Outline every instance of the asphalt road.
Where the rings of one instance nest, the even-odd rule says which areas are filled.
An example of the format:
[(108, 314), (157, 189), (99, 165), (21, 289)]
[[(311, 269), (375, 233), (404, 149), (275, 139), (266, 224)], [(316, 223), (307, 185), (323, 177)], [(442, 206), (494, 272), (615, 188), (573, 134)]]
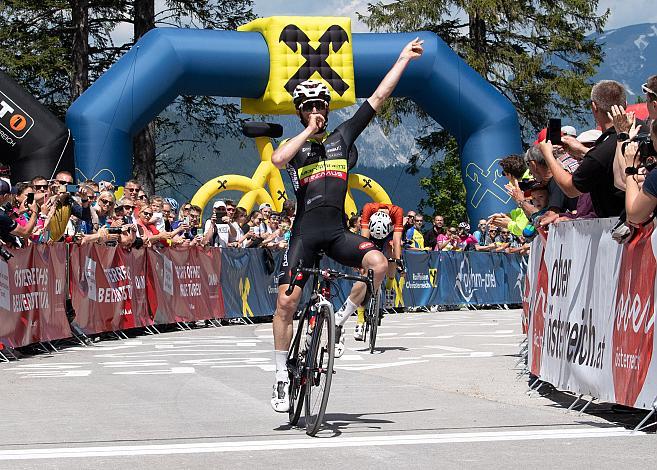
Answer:
[(565, 411), (573, 398), (564, 393), (528, 397), (526, 380), (516, 380), (517, 345), (521, 340), (519, 311), (496, 310), (398, 314), (385, 317), (379, 336), (380, 353), (371, 355), (349, 335), (346, 354), (337, 362), (324, 430), (314, 439), (287, 425), (287, 414), (274, 414), (269, 405), (274, 370), (270, 324), (199, 329), (97, 343), (94, 347), (70, 347), (58, 353), (37, 355), (0, 365), (0, 394), (3, 398), (0, 425), (0, 469), (94, 468), (169, 469), (214, 468), (530, 468), (617, 468), (624, 464), (644, 467), (655, 458), (656, 435), (630, 434), (630, 427), (617, 424), (617, 419), (636, 424), (641, 417), (611, 414), (608, 404), (593, 405), (585, 414)]

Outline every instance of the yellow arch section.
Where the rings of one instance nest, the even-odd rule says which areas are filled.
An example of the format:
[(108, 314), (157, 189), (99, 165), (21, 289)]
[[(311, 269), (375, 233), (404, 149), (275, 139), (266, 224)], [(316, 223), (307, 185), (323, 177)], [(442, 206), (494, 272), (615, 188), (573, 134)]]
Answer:
[(374, 202), (392, 204), (392, 201), (382, 186), (371, 178), (360, 174), (350, 174), (348, 178), (348, 189), (345, 201), (345, 213), (350, 217), (357, 214), (358, 212), (351, 190), (357, 190), (363, 192), (369, 196)]
[(222, 175), (207, 182), (198, 190), (192, 199), (192, 204), (197, 205), (203, 209), (213, 197), (224, 191), (235, 190), (249, 194), (253, 193), (253, 202), (249, 207), (243, 206), (245, 209), (250, 210), (255, 202), (266, 202), (273, 206), (273, 202), (271, 197), (264, 188), (255, 186), (252, 178), (240, 175)]

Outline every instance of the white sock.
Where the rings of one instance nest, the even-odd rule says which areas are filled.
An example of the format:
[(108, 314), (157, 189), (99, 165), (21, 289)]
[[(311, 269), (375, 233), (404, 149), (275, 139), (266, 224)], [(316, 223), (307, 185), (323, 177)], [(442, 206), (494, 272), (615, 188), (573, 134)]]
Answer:
[(356, 310), (358, 306), (351, 301), (349, 297), (348, 297), (345, 302), (343, 306), (335, 313), (336, 323), (339, 326), (343, 326), (347, 322), (349, 318)]
[(274, 353), (275, 357), (276, 371), (276, 381), (288, 381), (289, 377), (287, 369), (287, 359), (288, 351), (286, 350), (280, 351), (275, 349)]

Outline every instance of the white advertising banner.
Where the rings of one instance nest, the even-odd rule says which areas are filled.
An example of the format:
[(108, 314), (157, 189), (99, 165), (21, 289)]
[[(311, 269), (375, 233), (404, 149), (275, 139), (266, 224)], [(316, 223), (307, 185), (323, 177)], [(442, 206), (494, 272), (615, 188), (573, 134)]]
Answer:
[(592, 219), (562, 223), (551, 227), (544, 253), (532, 289), (534, 296), (531, 303), (530, 346), (530, 368), (534, 374), (558, 388), (596, 397), (602, 400), (650, 410), (657, 395), (657, 370), (651, 361), (655, 340), (654, 334), (655, 288), (657, 234), (651, 225), (638, 231), (629, 243), (620, 246), (610, 236), (617, 219)]

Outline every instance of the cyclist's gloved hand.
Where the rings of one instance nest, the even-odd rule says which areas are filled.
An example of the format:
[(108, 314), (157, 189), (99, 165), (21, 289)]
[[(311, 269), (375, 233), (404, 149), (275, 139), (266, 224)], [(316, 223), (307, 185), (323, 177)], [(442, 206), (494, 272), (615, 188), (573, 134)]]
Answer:
[(397, 265), (397, 269), (398, 273), (402, 274), (406, 272), (406, 269), (405, 264), (403, 259), (398, 259), (397, 261), (396, 259)]

